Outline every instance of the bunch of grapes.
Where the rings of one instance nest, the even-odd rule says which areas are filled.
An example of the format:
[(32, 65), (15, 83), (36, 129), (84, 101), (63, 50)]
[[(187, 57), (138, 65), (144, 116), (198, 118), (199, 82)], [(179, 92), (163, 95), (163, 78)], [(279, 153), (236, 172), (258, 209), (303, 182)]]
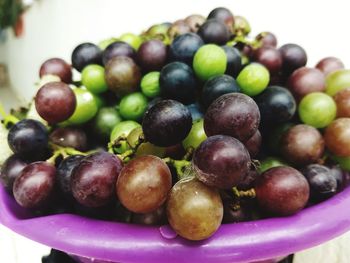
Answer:
[(350, 73), (339, 59), (332, 57), (323, 58), (315, 67), (307, 67), (307, 54), (301, 46), (289, 43), (278, 47), (276, 36), (270, 32), (263, 32), (252, 38), (250, 25), (244, 17), (233, 15), (228, 9), (220, 7), (211, 11), (208, 16), (192, 15), (174, 22), (154, 25), (139, 35), (129, 33), (98, 43), (82, 43), (72, 51), (71, 64), (59, 58), (50, 58), (41, 65), (39, 88), (27, 114), (4, 114), (3, 124), (8, 130), (7, 142), (13, 154), (1, 165), (1, 183), (22, 207), (32, 209), (34, 215), (70, 213), (107, 220), (138, 224), (157, 225), (169, 223), (178, 235), (190, 240), (203, 240), (213, 235), (221, 224), (253, 220), (267, 217), (292, 215), (304, 208), (327, 199), (344, 188), (348, 183), (347, 172), (350, 168)]

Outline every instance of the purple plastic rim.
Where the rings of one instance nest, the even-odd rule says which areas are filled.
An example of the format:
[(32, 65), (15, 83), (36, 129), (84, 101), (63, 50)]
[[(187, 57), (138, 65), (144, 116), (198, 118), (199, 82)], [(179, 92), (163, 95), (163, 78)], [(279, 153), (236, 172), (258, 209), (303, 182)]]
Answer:
[(306, 209), (293, 216), (282, 218), (274, 218), (236, 224), (222, 225), (215, 235), (209, 239), (199, 242), (191, 242), (178, 237), (171, 239), (166, 239), (161, 235), (158, 227), (148, 227), (95, 220), (69, 214), (65, 214), (25, 219), (26, 211), (20, 208), (11, 196), (0, 186), (0, 221), (3, 225), (28, 238), (51, 247), (76, 255), (101, 260), (126, 263), (133, 262), (153, 262), (199, 262), (214, 263), (225, 262), (229, 263), (236, 262), (249, 262), (281, 257), (317, 245), (340, 235), (350, 229), (350, 187), (325, 202)]

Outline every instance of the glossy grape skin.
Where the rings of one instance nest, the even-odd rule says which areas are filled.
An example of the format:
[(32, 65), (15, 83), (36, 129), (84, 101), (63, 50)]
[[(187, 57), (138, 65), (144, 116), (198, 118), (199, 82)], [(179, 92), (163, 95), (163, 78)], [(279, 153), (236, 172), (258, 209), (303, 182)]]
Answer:
[(79, 45), (73, 50), (71, 58), (73, 67), (80, 72), (82, 71), (84, 67), (90, 64), (97, 64), (101, 65), (102, 63), (102, 52), (100, 48), (94, 44), (90, 43), (83, 43)]
[(263, 47), (268, 47), (268, 46), (272, 47), (276, 47), (277, 45), (277, 39), (275, 35), (273, 33), (269, 32), (261, 32), (254, 38), (257, 40), (261, 43)]
[(308, 94), (314, 92), (321, 92), (325, 90), (325, 78), (323, 73), (319, 69), (305, 67), (301, 67), (293, 72), (293, 73), (289, 78), (287, 84), (288, 88), (292, 93), (297, 100), (301, 99)]
[(115, 107), (102, 107), (104, 108), (100, 108), (93, 121), (94, 132), (100, 137), (105, 140), (109, 139), (111, 133), (113, 129), (116, 125), (122, 121), (122, 119), (119, 113), (116, 109)]
[(112, 154), (105, 152), (98, 152), (89, 155), (84, 158), (74, 170), (71, 179), (71, 187), (74, 198), (81, 204), (88, 207), (100, 207), (105, 205), (112, 201), (115, 193), (115, 184), (122, 168), (122, 161)]
[(178, 235), (190, 240), (203, 240), (213, 235), (220, 226), (223, 216), (223, 204), (220, 195), (216, 189), (207, 186), (194, 178), (185, 178), (174, 185), (169, 195), (167, 203), (167, 215), (169, 223)]
[(166, 220), (165, 206), (162, 206), (160, 207), (154, 211), (150, 212), (151, 213), (139, 214), (135, 213), (132, 215), (131, 222), (135, 224), (146, 225), (153, 225), (155, 226), (165, 224)]
[(204, 16), (196, 14), (192, 15), (191, 15), (185, 18), (185, 22), (190, 28), (192, 33), (193, 32), (197, 32), (199, 28), (206, 20), (206, 18)]
[(87, 143), (88, 145), (86, 133), (81, 129), (73, 127), (63, 127), (61, 128), (57, 128), (51, 133), (49, 137), (51, 142), (58, 145), (65, 147), (70, 147), (81, 151), (85, 151), (87, 148)]
[(155, 210), (164, 204), (171, 188), (171, 184), (172, 180), (171, 173), (168, 167), (160, 158), (150, 155), (141, 156), (134, 159), (127, 163), (122, 170), (118, 178), (116, 185), (116, 191), (119, 201), (129, 210), (136, 213), (148, 213)]
[(207, 136), (211, 136), (220, 134), (234, 137), (242, 141), (249, 139), (257, 130), (260, 122), (260, 114), (259, 109), (255, 102), (249, 97), (243, 94), (237, 93), (229, 93), (221, 96), (210, 105), (205, 115), (204, 122), (204, 128)]
[(350, 155), (350, 118), (341, 118), (334, 120), (326, 129), (324, 135), (325, 142), (327, 147), (331, 152), (337, 156), (342, 157), (349, 157)]
[(175, 61), (179, 61), (187, 64), (191, 66), (192, 64), (195, 53), (204, 43), (202, 39), (197, 34), (193, 33), (187, 33), (180, 36), (176, 37), (169, 47), (169, 54), (170, 60)]
[(259, 130), (257, 130), (252, 137), (251, 137), (247, 140), (243, 142), (244, 146), (245, 146), (249, 153), (251, 158), (255, 158), (258, 154), (259, 153), (262, 141), (262, 138)]
[(255, 188), (257, 200), (261, 208), (265, 211), (277, 216), (286, 216), (294, 214), (303, 208), (304, 208), (309, 198), (309, 193), (310, 191), (308, 183), (304, 176), (294, 168), (285, 166), (286, 167), (277, 167), (269, 169), (261, 175), (257, 181)]
[(305, 176), (309, 184), (310, 188), (310, 198), (316, 200), (322, 200), (330, 197), (336, 193), (337, 187), (337, 180), (333, 175), (330, 169), (325, 166), (317, 164), (312, 164), (305, 167), (302, 171), (303, 175)]
[(237, 77), (238, 74), (242, 68), (242, 57), (240, 53), (236, 48), (225, 45), (226, 46), (222, 46), (226, 54), (227, 58), (227, 64), (225, 74), (230, 75), (234, 77)]
[(71, 155), (64, 159), (59, 165), (57, 169), (57, 174), (56, 176), (58, 185), (61, 191), (68, 200), (73, 200), (73, 196), (71, 186), (71, 179), (73, 170), (81, 161), (85, 156), (81, 155)]
[(179, 101), (183, 103), (188, 104), (194, 102), (195, 98), (195, 94), (197, 85), (196, 79), (193, 71), (187, 64), (180, 62), (172, 62), (163, 67), (160, 73), (160, 77), (159, 81), (161, 92), (162, 97)]
[(286, 88), (278, 86), (269, 86), (259, 95), (255, 99), (260, 111), (261, 117), (262, 122), (265, 126), (269, 124), (281, 123), (289, 121), (294, 115), (296, 111), (297, 107), (296, 101), (290, 92)]
[(150, 142), (158, 146), (166, 147), (174, 145), (181, 142), (188, 134), (192, 126), (192, 120), (190, 112), (184, 105), (179, 102), (172, 100), (163, 100), (158, 102), (145, 113), (142, 124), (142, 128), (144, 132), (145, 138)]
[(19, 154), (22, 157), (29, 157), (36, 153), (45, 151), (48, 145), (48, 133), (46, 128), (43, 124), (38, 121), (30, 119), (23, 119), (15, 124), (9, 131), (8, 136), (8, 144), (11, 149), (15, 154)]
[(49, 123), (53, 124), (67, 120), (74, 113), (77, 103), (75, 95), (71, 88), (66, 84), (62, 82), (49, 82), (40, 88), (37, 93), (35, 97), (35, 106), (38, 113), (41, 117)]
[(212, 102), (222, 95), (229, 93), (240, 92), (240, 88), (238, 84), (234, 78), (228, 75), (219, 75), (221, 76), (216, 76), (211, 78), (204, 84), (201, 95), (201, 101), (204, 108), (208, 108)]
[(13, 187), (13, 192), (16, 202), (21, 206), (27, 208), (38, 208), (42, 207), (47, 204), (51, 197), (53, 193), (55, 184), (56, 176), (56, 168), (52, 165), (46, 162), (35, 162), (26, 166), (22, 171), (20, 176), (16, 178)]
[(66, 83), (68, 84), (72, 82), (72, 69), (70, 65), (62, 59), (58, 58), (52, 58), (47, 60), (42, 64), (40, 68), (39, 73), (40, 78), (41, 78), (45, 75), (53, 75), (58, 76), (61, 80), (61, 81)]
[(237, 82), (239, 85), (241, 89), (242, 93), (243, 93), (250, 96), (255, 96), (259, 94), (264, 91), (267, 87), (269, 83), (270, 79), (270, 75), (269, 72), (266, 67), (261, 64), (257, 63), (251, 63), (242, 69), (237, 77)]
[(28, 162), (24, 161), (20, 157), (16, 155), (12, 155), (2, 164), (0, 172), (0, 182), (5, 188), (9, 193), (12, 193), (13, 186), (15, 179), (19, 176), (20, 176), (22, 170), (27, 166)]
[(229, 28), (233, 28), (233, 27), (235, 23), (235, 18), (230, 10), (224, 7), (219, 7), (214, 9), (209, 13), (208, 17), (208, 21), (210, 19), (217, 19), (217, 20), (222, 22), (223, 23)]
[(340, 69), (329, 74), (326, 78), (326, 93), (331, 96), (333, 96), (338, 92), (342, 90), (350, 87), (350, 70), (344, 69)]
[(141, 82), (140, 84), (142, 93), (149, 98), (155, 98), (160, 95), (160, 88), (159, 84), (160, 72), (156, 71), (154, 71), (146, 74), (142, 77)]
[(319, 61), (315, 67), (318, 69), (326, 76), (335, 71), (342, 69), (346, 68), (345, 67), (343, 63), (340, 59), (333, 57), (326, 57)]
[(350, 117), (350, 88), (346, 88), (336, 93), (334, 97), (333, 97), (337, 107), (337, 117)]
[(122, 41), (117, 41), (113, 43), (112, 43), (109, 45), (107, 47), (103, 52), (102, 58), (104, 66), (105, 65), (110, 61), (108, 60), (112, 59), (112, 58), (120, 56), (129, 57), (133, 59), (136, 57), (136, 53), (134, 49), (128, 44)]
[(316, 162), (322, 157), (324, 150), (324, 146), (325, 142), (322, 136), (318, 130), (310, 126), (301, 124), (295, 126), (288, 129), (283, 135), (281, 139), (281, 151), (284, 158), (289, 162), (299, 166), (305, 165)]
[(282, 61), (282, 56), (279, 50), (273, 47), (269, 46), (265, 47), (262, 47), (258, 49), (258, 50), (254, 52), (254, 61), (255, 61), (263, 65), (267, 68), (271, 75), (273, 75), (277, 74), (280, 70), (282, 66), (283, 60)]
[(208, 186), (210, 186), (222, 189), (229, 189), (238, 185), (249, 170), (250, 162), (250, 158), (249, 153), (243, 144), (235, 138), (223, 135), (216, 135), (207, 138), (196, 150), (193, 157), (193, 165), (197, 178)]
[(191, 147), (194, 149), (196, 149), (207, 137), (204, 130), (203, 123), (203, 119), (193, 123), (191, 130), (188, 135), (183, 141), (182, 144), (185, 150), (186, 150)]
[(219, 45), (224, 45), (228, 41), (230, 37), (230, 33), (229, 30), (226, 25), (222, 22), (218, 20), (214, 19), (210, 19), (205, 22), (199, 29), (197, 33), (202, 38), (205, 43), (211, 43)]
[(142, 69), (148, 72), (151, 71), (157, 71), (161, 69), (165, 64), (167, 60), (167, 48), (162, 41), (152, 39), (154, 40), (149, 40), (142, 43), (137, 52), (137, 61), (139, 65), (140, 65)]
[(286, 44), (279, 48), (279, 49), (281, 53), (283, 62), (282, 69), (284, 73), (288, 75), (292, 73), (295, 70), (306, 65), (307, 61), (307, 55), (304, 49), (300, 46), (296, 44)]
[(115, 57), (108, 61), (105, 67), (105, 78), (109, 89), (113, 91), (117, 96), (122, 96), (136, 91), (140, 83), (141, 79), (141, 73), (140, 69), (132, 59), (128, 57)]
[(139, 92), (135, 92), (127, 95), (122, 98), (119, 105), (119, 112), (122, 118), (126, 119), (127, 120), (141, 120), (144, 114), (147, 109), (148, 102), (147, 98), (143, 93)]
[(105, 79), (105, 71), (103, 67), (99, 65), (96, 65), (92, 64), (87, 66), (83, 69), (81, 76), (81, 81), (84, 87), (91, 92), (96, 95), (99, 94), (106, 92), (108, 89)]
[(194, 104), (186, 105), (187, 109), (190, 111), (193, 123), (194, 122), (195, 122), (201, 119), (203, 119), (204, 115), (202, 110), (200, 106), (196, 103)]

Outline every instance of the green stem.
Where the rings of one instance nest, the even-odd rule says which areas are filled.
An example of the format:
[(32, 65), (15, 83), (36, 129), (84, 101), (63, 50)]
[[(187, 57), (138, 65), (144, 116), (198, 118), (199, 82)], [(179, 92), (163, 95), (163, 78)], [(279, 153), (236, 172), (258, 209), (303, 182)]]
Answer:
[(53, 155), (48, 159), (45, 161), (53, 165), (55, 165), (55, 162), (58, 157), (62, 154), (60, 150), (56, 150), (58, 151), (55, 151)]
[(235, 187), (233, 187), (232, 190), (234, 196), (240, 199), (243, 198), (248, 198), (252, 199), (256, 197), (256, 193), (254, 188), (248, 189), (250, 190), (242, 191), (239, 190)]
[(6, 126), (10, 123), (16, 124), (19, 120), (18, 118), (13, 115), (9, 114), (7, 114), (1, 102), (0, 103), (0, 114), (2, 117), (4, 121), (4, 125)]
[(192, 171), (185, 169), (191, 167), (191, 162), (186, 160), (175, 160), (168, 157), (166, 158), (164, 158), (163, 161), (172, 166), (175, 168), (177, 173), (178, 177), (179, 180), (190, 175)]
[(186, 153), (183, 158), (184, 160), (188, 160), (192, 159), (193, 153), (194, 153), (194, 149), (193, 147), (189, 147), (186, 151)]
[(84, 156), (96, 151), (82, 152), (71, 147), (64, 147), (53, 143), (49, 143), (49, 145), (54, 151), (55, 152), (60, 152), (61, 155), (65, 157), (72, 155), (84, 155)]

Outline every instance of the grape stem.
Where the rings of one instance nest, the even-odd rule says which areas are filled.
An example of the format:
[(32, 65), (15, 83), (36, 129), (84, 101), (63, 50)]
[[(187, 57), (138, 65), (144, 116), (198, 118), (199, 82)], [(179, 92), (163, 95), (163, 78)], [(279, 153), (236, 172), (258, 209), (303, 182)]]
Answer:
[(121, 136), (112, 142), (111, 141), (108, 145), (108, 151), (111, 153), (115, 154), (114, 149), (114, 147), (119, 147), (121, 146), (123, 142), (128, 144), (128, 145), (130, 149), (121, 154), (117, 154), (118, 157), (124, 162), (128, 162), (136, 153), (139, 147), (142, 143), (146, 142), (144, 135), (143, 134), (140, 134), (137, 140), (134, 145), (132, 145), (130, 144), (125, 136)]
[(20, 121), (19, 120), (19, 119), (15, 117), (15, 116), (11, 114), (7, 114), (1, 102), (0, 103), (0, 115), (2, 116), (4, 125), (6, 126), (10, 123), (14, 124)]
[(249, 198), (251, 199), (256, 198), (256, 193), (254, 188), (248, 189), (250, 190), (242, 191), (238, 190), (235, 186), (234, 188), (233, 186), (232, 191), (235, 197), (240, 198)]
[(190, 161), (188, 160), (192, 159), (193, 153), (194, 153), (194, 149), (192, 146), (186, 149), (186, 153), (183, 158), (185, 160)]
[(166, 163), (174, 167), (176, 170), (179, 180), (183, 178), (188, 176), (188, 175), (186, 176), (187, 173), (190, 172), (187, 168), (191, 167), (191, 162), (186, 160), (175, 160), (171, 158), (168, 157), (166, 158), (161, 159)]

